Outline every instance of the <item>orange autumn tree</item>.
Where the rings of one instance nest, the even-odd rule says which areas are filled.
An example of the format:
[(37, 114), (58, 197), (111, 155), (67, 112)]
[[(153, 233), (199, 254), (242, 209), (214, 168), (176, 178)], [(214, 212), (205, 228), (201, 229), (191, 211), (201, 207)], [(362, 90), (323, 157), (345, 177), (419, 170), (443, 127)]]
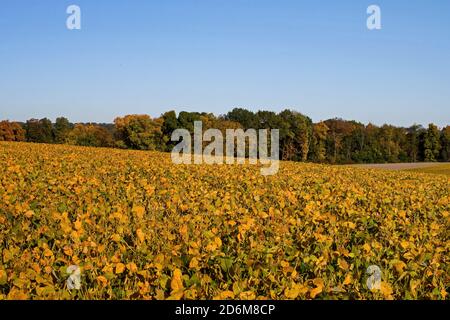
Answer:
[(15, 122), (10, 122), (6, 120), (7, 121), (1, 121), (0, 124), (0, 141), (25, 141), (25, 132), (21, 125), (19, 123)]

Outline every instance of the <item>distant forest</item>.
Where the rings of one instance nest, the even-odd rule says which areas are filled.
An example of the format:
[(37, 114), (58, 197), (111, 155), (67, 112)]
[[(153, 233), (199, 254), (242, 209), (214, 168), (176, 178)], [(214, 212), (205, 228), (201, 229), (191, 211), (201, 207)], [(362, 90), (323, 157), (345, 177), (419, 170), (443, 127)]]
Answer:
[(285, 110), (279, 113), (268, 111), (253, 112), (242, 108), (236, 108), (224, 115), (216, 116), (211, 113), (181, 112), (177, 115), (175, 111), (166, 112), (158, 118), (152, 118), (147, 115), (130, 115), (116, 118), (113, 124), (81, 123), (74, 124), (64, 117), (57, 118), (54, 124), (48, 119), (31, 119), (24, 123), (5, 121), (0, 121), (0, 141), (22, 141), (53, 144), (69, 144), (73, 145), (159, 151), (170, 151), (176, 143), (171, 141), (171, 133), (178, 128), (184, 128), (193, 133), (193, 121), (203, 121), (203, 131), (212, 128), (220, 129), (225, 135), (225, 129), (280, 129), (280, 160), (341, 164), (348, 163), (382, 163), (393, 162), (450, 161), (450, 126), (439, 128), (431, 123), (426, 128), (415, 124), (407, 128), (388, 125), (379, 126), (340, 119), (331, 119), (314, 124), (309, 117), (295, 111)]

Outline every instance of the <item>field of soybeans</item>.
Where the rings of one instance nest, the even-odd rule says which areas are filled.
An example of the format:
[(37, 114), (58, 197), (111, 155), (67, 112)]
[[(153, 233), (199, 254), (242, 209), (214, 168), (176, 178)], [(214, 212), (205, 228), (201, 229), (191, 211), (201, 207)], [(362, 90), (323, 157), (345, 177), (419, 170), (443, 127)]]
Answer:
[[(382, 299), (449, 299), (450, 283), (450, 176), (417, 172), (377, 170), (351, 167), (282, 162), (277, 175), (262, 176), (257, 165), (174, 165), (167, 153), (52, 145), (0, 142), (0, 299)], [(367, 288), (368, 266), (378, 266), (382, 273), (379, 289)], [(80, 269), (80, 286), (77, 290), (68, 288), (69, 265)]]

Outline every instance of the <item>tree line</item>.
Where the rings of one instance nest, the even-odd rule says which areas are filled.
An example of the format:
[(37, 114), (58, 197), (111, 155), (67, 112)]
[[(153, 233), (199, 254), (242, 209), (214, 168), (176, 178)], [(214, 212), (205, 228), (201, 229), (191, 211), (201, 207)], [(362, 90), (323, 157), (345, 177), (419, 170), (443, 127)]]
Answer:
[(407, 128), (388, 125), (379, 126), (340, 119), (337, 118), (315, 123), (308, 117), (296, 111), (287, 110), (277, 113), (270, 111), (253, 112), (242, 108), (236, 108), (224, 115), (216, 116), (211, 113), (181, 112), (177, 115), (175, 111), (166, 112), (158, 118), (153, 118), (148, 115), (128, 115), (116, 118), (113, 124), (83, 123), (74, 124), (64, 117), (57, 118), (54, 124), (50, 119), (30, 119), (24, 123), (4, 121), (0, 121), (0, 141), (23, 141), (41, 143), (71, 144), (72, 145), (160, 151), (170, 151), (176, 143), (171, 141), (171, 135), (174, 130), (180, 128), (187, 129), (193, 134), (195, 121), (202, 121), (204, 130), (211, 128), (220, 129), (225, 136), (226, 129), (279, 129), (280, 143), (280, 159), (284, 160), (342, 164), (347, 163), (369, 163), (439, 161), (450, 161), (450, 125), (441, 129), (432, 123), (425, 128), (416, 124)]

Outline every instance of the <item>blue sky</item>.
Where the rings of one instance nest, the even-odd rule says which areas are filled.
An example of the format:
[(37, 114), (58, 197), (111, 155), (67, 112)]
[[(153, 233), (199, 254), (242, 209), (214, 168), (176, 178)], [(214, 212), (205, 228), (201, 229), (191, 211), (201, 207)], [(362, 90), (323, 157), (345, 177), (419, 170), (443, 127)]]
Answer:
[[(166, 110), (206, 111), (222, 114), (235, 107), (244, 107), (252, 110), (265, 109), (276, 111), (289, 108), (302, 112), (316, 121), (339, 117), (378, 124), (388, 123), (406, 126), (416, 123), (426, 124), (432, 121), (441, 126), (450, 122), (450, 0), (403, 0), (389, 1), (341, 0), (313, 1), (291, 0), (161, 0), (157, 1), (53, 0), (0, 0), (0, 119), (23, 120), (31, 118), (66, 116), (72, 121), (112, 122), (116, 116), (134, 113), (146, 113), (156, 117)], [(382, 31), (369, 31), (366, 27), (366, 8), (372, 4), (380, 5), (382, 14)], [(80, 5), (82, 13), (82, 29), (71, 31), (66, 28), (66, 7), (72, 4)]]

